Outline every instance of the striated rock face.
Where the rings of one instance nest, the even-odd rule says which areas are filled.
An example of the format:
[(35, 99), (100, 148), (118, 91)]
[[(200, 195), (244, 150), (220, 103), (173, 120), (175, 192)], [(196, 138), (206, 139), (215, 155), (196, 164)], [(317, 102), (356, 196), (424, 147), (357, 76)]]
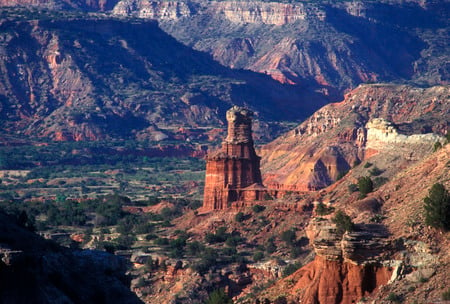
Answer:
[(415, 134), (408, 136), (409, 135), (400, 134), (393, 124), (385, 119), (381, 118), (374, 118), (368, 122), (366, 126), (367, 132), (367, 148), (382, 149), (386, 148), (386, 146), (399, 145), (408, 145), (427, 144), (431, 145), (437, 142), (443, 141), (442, 137), (436, 134), (431, 133), (425, 134)]
[(357, 225), (355, 231), (339, 234), (336, 230), (336, 225), (329, 220), (316, 218), (311, 221), (307, 227), (306, 231), (311, 244), (313, 245), (315, 254), (331, 261), (344, 261), (356, 264), (368, 264), (377, 262), (386, 250), (388, 246), (387, 238), (388, 234), (383, 226), (374, 224), (368, 225)]
[(448, 40), (448, 20), (446, 3), (439, 1), (326, 1), (291, 1), (287, 4), (280, 1), (212, 1), (188, 0), (170, 1), (120, 0), (113, 11), (118, 15), (142, 17), (158, 20), (162, 28), (178, 40), (199, 50), (210, 53), (220, 63), (234, 68), (251, 70), (269, 75), (274, 79), (283, 83), (309, 85), (335, 100), (341, 97), (344, 92), (364, 82), (381, 82), (402, 79), (418, 80), (432, 85), (449, 83), (448, 66), (441, 64), (448, 61), (448, 54), (439, 46)]
[(207, 156), (205, 186), (204, 195), (203, 210), (207, 211), (219, 209), (227, 209), (232, 202), (241, 201), (248, 201), (261, 199), (264, 192), (260, 170), (260, 158), (256, 154), (253, 144), (252, 133), (252, 112), (244, 108), (235, 106), (226, 112), (226, 116), (228, 123), (228, 133), (226, 138), (222, 144), (222, 148), (218, 151)]
[(438, 86), (426, 89), (407, 86), (385, 85), (362, 85), (347, 94), (344, 101), (325, 106), (300, 125), (288, 133), (262, 148), (262, 170), (266, 186), (271, 189), (299, 191), (320, 189), (329, 185), (345, 172), (358, 163), (381, 151), (394, 150), (405, 158), (415, 154), (414, 159), (431, 152), (434, 142), (442, 140), (442, 136), (449, 128), (447, 117), (450, 113), (449, 87), (445, 86)]
[(335, 224), (328, 219), (317, 219), (312, 220), (306, 230), (308, 236), (316, 254), (315, 259), (311, 262), (286, 279), (294, 283), (290, 291), (291, 297), (301, 303), (338, 303), (345, 304), (355, 303), (365, 296), (367, 296), (378, 289), (382, 285), (387, 284), (392, 274), (392, 269), (379, 262), (383, 259), (382, 254), (386, 249), (386, 240), (387, 234), (383, 231), (381, 226), (371, 226), (357, 227), (357, 231), (343, 234), (337, 233)]
[(228, 1), (224, 2), (216, 2), (212, 5), (216, 11), (216, 14), (222, 14), (230, 21), (236, 23), (248, 23), (263, 24), (282, 25), (305, 19), (307, 15), (304, 5), (300, 3), (294, 4), (290, 4), (271, 2), (259, 2), (255, 1), (251, 2), (233, 1)]
[(372, 265), (357, 265), (346, 262), (331, 261), (319, 256), (317, 256), (313, 262), (303, 267), (296, 273), (290, 277), (299, 277), (292, 290), (291, 294), (302, 303), (333, 303), (348, 304), (355, 303), (376, 290), (379, 286), (384, 285), (388, 282), (391, 276), (391, 272), (388, 268)]
[(129, 0), (124, 1), (120, 1), (112, 10), (113, 14), (120, 15), (133, 16), (141, 18), (155, 19), (160, 20), (176, 20), (182, 17), (187, 17), (191, 16), (193, 9), (189, 2), (175, 1), (149, 1)]
[(29, 20), (26, 11), (18, 10), (14, 13), (5, 9), (5, 16), (0, 22), (0, 122), (3, 133), (12, 136), (44, 137), (54, 140), (97, 140), (111, 138), (131, 138), (161, 140), (166, 138), (177, 139), (179, 128), (199, 130), (196, 136), (206, 138), (208, 130), (223, 126), (223, 115), (231, 105), (246, 100), (247, 104), (259, 113), (262, 119), (284, 117), (288, 111), (291, 118), (305, 112), (289, 107), (289, 111), (277, 110), (281, 105), (277, 96), (284, 96), (282, 103), (290, 104), (301, 97), (297, 88), (283, 86), (265, 76), (245, 71), (235, 71), (220, 65), (205, 54), (194, 51), (178, 42), (160, 29), (155, 21), (139, 21), (131, 22), (107, 19), (98, 15), (66, 18), (56, 14), (51, 19), (43, 13), (41, 21), (37, 12), (37, 20)]

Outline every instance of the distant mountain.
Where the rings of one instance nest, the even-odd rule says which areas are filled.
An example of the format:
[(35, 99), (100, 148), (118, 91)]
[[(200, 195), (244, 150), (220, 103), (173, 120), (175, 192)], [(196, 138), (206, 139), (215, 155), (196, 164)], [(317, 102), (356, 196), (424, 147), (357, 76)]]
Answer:
[[(133, 138), (159, 140), (163, 138), (175, 138), (174, 133), (181, 128), (211, 129), (223, 126), (224, 111), (234, 104), (249, 106), (257, 113), (260, 125), (256, 128), (272, 139), (281, 131), (275, 123), (282, 120), (302, 120), (328, 102), (342, 100), (344, 93), (363, 83), (385, 82), (410, 83), (421, 86), (448, 85), (450, 77), (450, 1), (417, 0), (355, 1), (203, 1), (196, 0), (160, 1), (121, 0), (115, 1), (17, 0), (2, 2), (0, 60), (0, 116), (2, 129), (9, 135), (41, 137), (59, 140), (92, 140), (104, 138)], [(267, 122), (273, 122), (274, 128), (267, 128)], [(30, 11), (22, 6), (33, 7)]]
[(137, 0), (129, 1), (121, 0), (113, 9), (114, 14), (158, 20), (164, 30), (179, 40), (195, 49), (210, 53), (214, 59), (229, 67), (246, 69), (268, 74), (283, 83), (309, 84), (321, 92), (338, 100), (345, 91), (365, 82), (408, 81), (419, 82), (427, 85), (448, 84), (450, 79), (449, 36), (450, 1), (237, 1), (155, 1), (149, 2)]
[(221, 126), (225, 111), (233, 104), (247, 105), (257, 112), (261, 120), (268, 121), (299, 118), (309, 113), (325, 102), (323, 98), (299, 86), (283, 85), (267, 76), (247, 71), (229, 69), (212, 60), (209, 55), (191, 49), (183, 45), (159, 29), (156, 22), (136, 20), (121, 21), (71, 13), (41, 12), (11, 9), (0, 25), (0, 54), (0, 113), (2, 129), (8, 134), (43, 137), (59, 140), (93, 140), (105, 138), (165, 138), (180, 128), (213, 128)]

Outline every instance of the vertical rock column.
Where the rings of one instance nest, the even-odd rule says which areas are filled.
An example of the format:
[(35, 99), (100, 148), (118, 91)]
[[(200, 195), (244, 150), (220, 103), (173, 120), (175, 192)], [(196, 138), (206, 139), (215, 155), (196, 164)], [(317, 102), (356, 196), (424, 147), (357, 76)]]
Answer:
[(262, 184), (260, 168), (260, 157), (256, 155), (253, 144), (252, 133), (252, 119), (253, 113), (245, 108), (235, 106), (226, 112), (226, 116), (228, 124), (228, 131), (226, 139), (223, 141), (221, 149), (207, 156), (203, 209), (205, 211), (224, 209), (228, 208), (231, 202), (241, 200), (241, 190), (253, 184)]

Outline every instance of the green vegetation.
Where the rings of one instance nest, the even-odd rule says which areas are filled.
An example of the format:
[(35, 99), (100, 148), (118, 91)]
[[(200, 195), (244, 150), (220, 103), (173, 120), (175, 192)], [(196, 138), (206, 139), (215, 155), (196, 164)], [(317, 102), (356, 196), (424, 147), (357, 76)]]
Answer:
[(289, 246), (294, 246), (296, 241), (296, 232), (292, 229), (288, 229), (290, 230), (283, 231), (281, 234), (281, 240), (282, 240)]
[(226, 227), (219, 227), (216, 231), (215, 233), (207, 233), (205, 236), (205, 241), (210, 244), (218, 243), (222, 243), (225, 242), (230, 235), (230, 234), (226, 232)]
[(358, 180), (358, 188), (360, 192), (360, 196), (361, 198), (365, 197), (368, 193), (372, 192), (374, 188), (373, 182), (370, 177), (360, 177)]
[(388, 295), (387, 300), (392, 302), (395, 303), (399, 303), (403, 302), (403, 297), (400, 295), (396, 295), (398, 294), (392, 292)]
[(443, 292), (442, 295), (442, 300), (446, 301), (450, 301), (450, 288), (448, 288), (447, 291)]
[(373, 168), (369, 170), (369, 174), (373, 176), (377, 176), (381, 175), (384, 171), (380, 169), (376, 166), (373, 167)]
[(254, 262), (258, 262), (262, 260), (264, 257), (264, 252), (260, 251), (258, 251), (254, 253), (253, 256), (253, 260)]
[(295, 262), (295, 263), (287, 265), (284, 269), (283, 272), (283, 277), (286, 277), (292, 274), (298, 270), (301, 266), (302, 265), (298, 262)]
[(243, 222), (245, 220), (245, 216), (243, 212), (238, 212), (235, 216), (235, 221), (239, 222)]
[(354, 227), (354, 225), (350, 217), (344, 212), (340, 210), (338, 210), (335, 215), (332, 221), (336, 224), (337, 232), (341, 234), (345, 233), (347, 231), (353, 231)]
[(252, 207), (253, 212), (258, 213), (259, 213), (265, 210), (266, 208), (265, 206), (259, 205), (257, 204)]
[[(200, 206), (199, 202), (202, 197), (205, 164), (203, 159), (188, 157), (151, 157), (152, 154), (161, 153), (158, 149), (167, 149), (161, 144), (145, 141), (139, 142), (135, 141), (99, 142), (53, 143), (37, 146), (32, 145), (0, 147), (0, 169), (7, 170), (16, 170), (6, 173), (0, 184), (0, 199), (31, 199), (35, 197), (55, 198), (59, 201), (63, 201), (67, 198), (74, 198), (87, 197), (93, 198), (114, 192), (136, 198), (149, 197), (148, 202), (142, 201), (143, 206), (158, 203), (151, 198), (166, 196), (176, 196), (182, 193), (191, 192), (188, 198), (197, 200), (196, 206)], [(187, 151), (195, 147), (186, 146)], [(167, 148), (172, 149), (169, 143)]]
[(320, 201), (316, 208), (316, 213), (321, 216), (329, 214), (332, 212), (333, 212), (334, 208), (333, 207), (329, 207), (325, 206), (326, 205), (321, 202)]
[(267, 253), (271, 254), (275, 252), (277, 249), (276, 245), (275, 244), (274, 239), (275, 238), (271, 237), (267, 240), (266, 246), (265, 244), (265, 249)]
[(349, 184), (348, 187), (349, 192), (351, 193), (355, 192), (359, 190), (358, 187), (358, 185), (351, 183), (353, 184)]
[(223, 289), (218, 289), (216, 290), (215, 290), (210, 294), (208, 299), (206, 302), (206, 304), (232, 304), (233, 302), (231, 298), (227, 295)]
[(433, 147), (433, 151), (435, 152), (442, 148), (442, 144), (440, 142), (436, 142)]
[(448, 190), (445, 189), (444, 185), (439, 183), (435, 183), (431, 188), (427, 197), (424, 198), (425, 222), (428, 225), (437, 228), (446, 230), (450, 230), (450, 196)]
[(372, 166), (372, 163), (368, 162), (366, 162), (363, 167), (366, 168), (368, 168)]

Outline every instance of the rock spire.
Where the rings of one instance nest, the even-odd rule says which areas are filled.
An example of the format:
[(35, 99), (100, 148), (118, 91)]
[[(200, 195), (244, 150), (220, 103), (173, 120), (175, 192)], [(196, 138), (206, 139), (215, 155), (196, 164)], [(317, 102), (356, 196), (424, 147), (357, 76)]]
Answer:
[(263, 187), (260, 169), (260, 157), (256, 155), (253, 143), (252, 134), (252, 118), (253, 114), (250, 110), (235, 106), (226, 112), (226, 117), (228, 124), (228, 131), (226, 139), (223, 141), (221, 149), (207, 156), (203, 209), (205, 211), (225, 209), (229, 208), (233, 202), (246, 202), (260, 200), (265, 192), (265, 188)]

